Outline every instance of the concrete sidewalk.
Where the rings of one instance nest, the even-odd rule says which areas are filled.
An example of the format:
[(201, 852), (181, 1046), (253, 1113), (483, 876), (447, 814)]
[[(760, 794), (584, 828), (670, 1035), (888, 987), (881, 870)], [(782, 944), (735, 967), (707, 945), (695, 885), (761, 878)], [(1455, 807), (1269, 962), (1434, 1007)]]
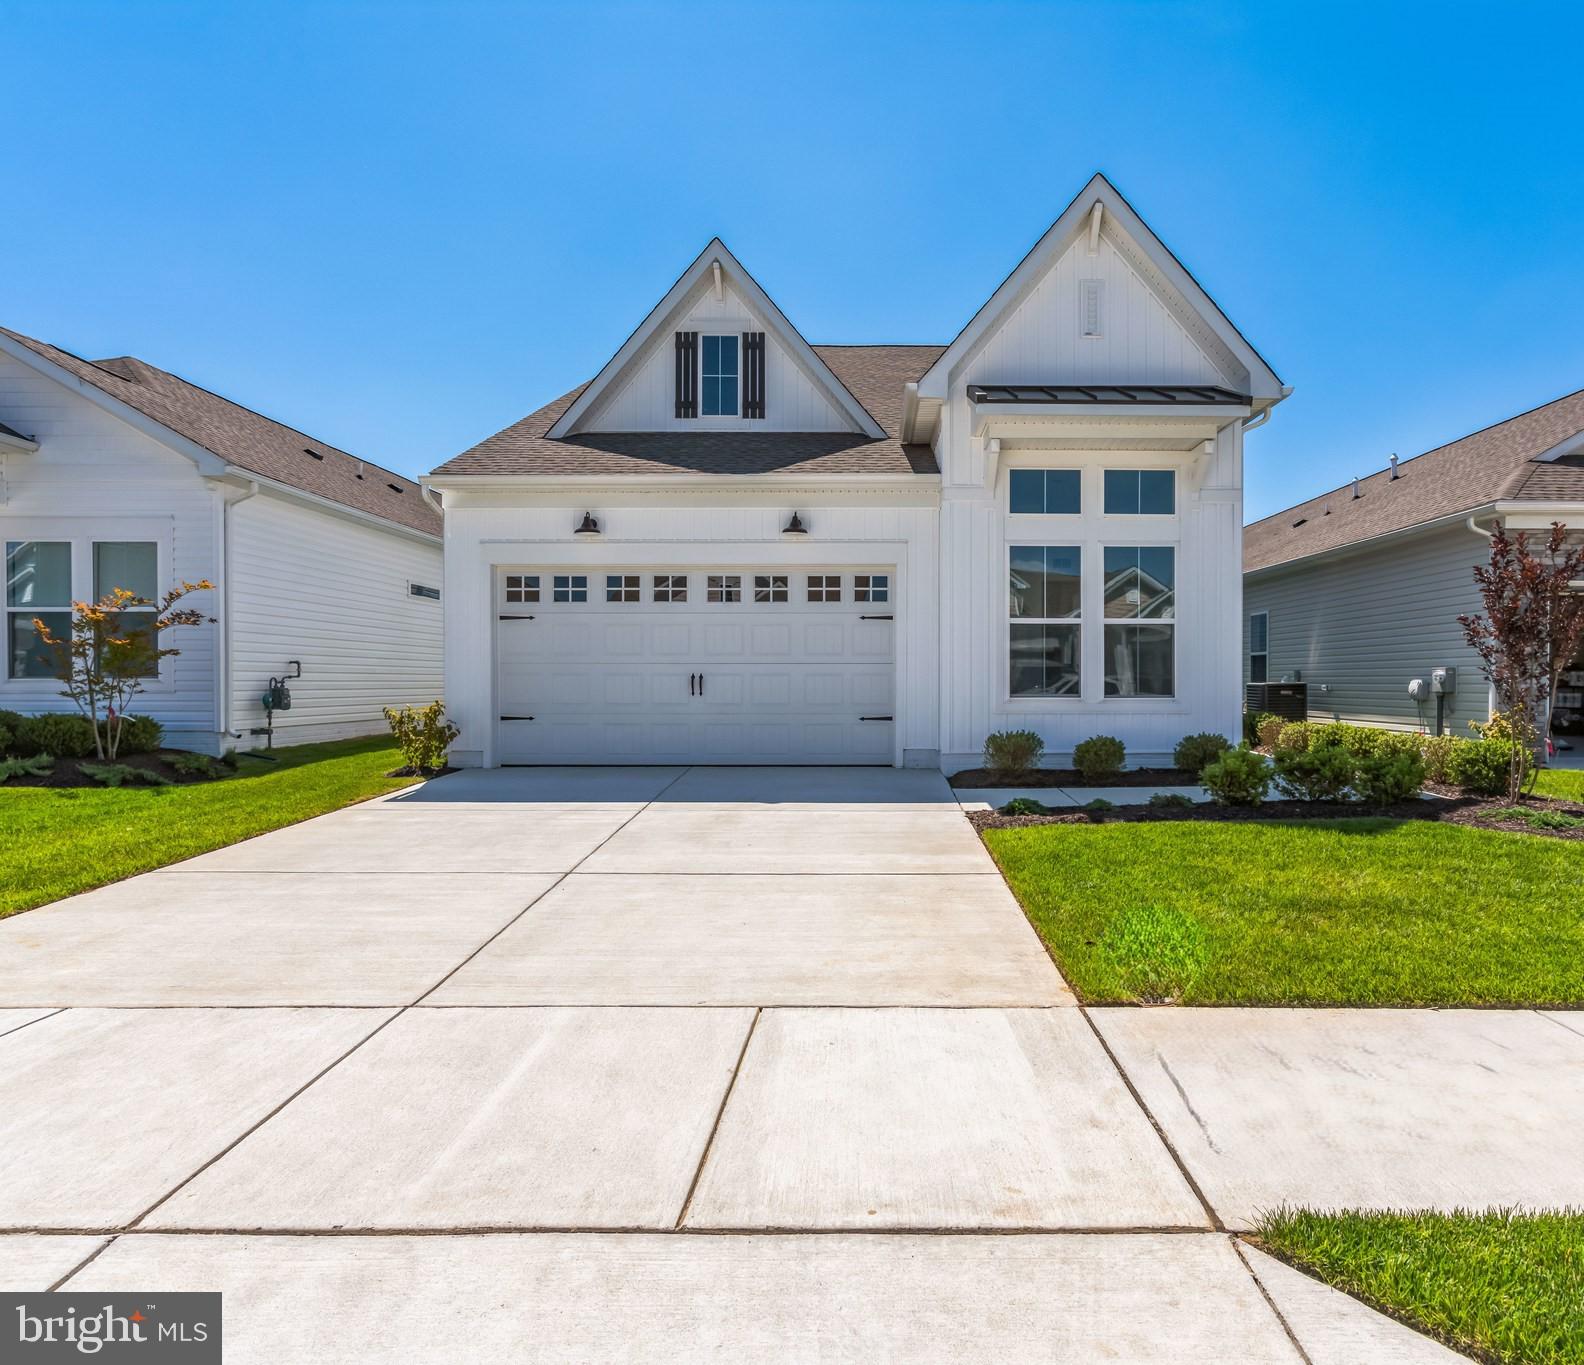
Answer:
[[(0, 1062), (9, 1081), (0, 1122), (9, 1178), (0, 1189), (0, 1286), (223, 1290), (228, 1361), (677, 1359), (1301, 1361), (1431, 1361), (1448, 1353), (1280, 1266), (1258, 1269), (1229, 1233), (1276, 1187), (1296, 1198), (1349, 1198), (1407, 1168), (1408, 1134), (1468, 1100), (1438, 1069), (1478, 1067), (1489, 1116), (1457, 1166), (1462, 1194), (1554, 1132), (1502, 1130), (1583, 1055), (1584, 1037), (1537, 1015), (1480, 1015), (1484, 1052), (1460, 1016), (1398, 1014), (1382, 1036), (1404, 1061), (1338, 1088), (1370, 1052), (1372, 1011), (1312, 1022), (1284, 1011), (1080, 1011), (938, 774), (881, 770), (569, 769), (462, 773), (0, 923)], [(1400, 1145), (1346, 1144), (1339, 1104), (1387, 1115), (1402, 1090)], [(1560, 1167), (1502, 1189), (1543, 1204), (1573, 1188)], [(1400, 1188), (1431, 1202), (1447, 1142)], [(1273, 1149), (1270, 1123), (1295, 1116)]]

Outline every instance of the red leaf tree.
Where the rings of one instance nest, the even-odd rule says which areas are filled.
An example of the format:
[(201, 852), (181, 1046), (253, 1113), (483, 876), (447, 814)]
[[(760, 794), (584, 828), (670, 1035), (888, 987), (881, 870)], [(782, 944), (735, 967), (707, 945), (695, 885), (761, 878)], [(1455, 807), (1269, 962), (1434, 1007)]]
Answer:
[(1498, 707), (1512, 725), (1515, 741), (1509, 778), (1508, 800), (1516, 801), (1521, 791), (1531, 750), (1542, 763), (1552, 698), (1563, 670), (1569, 666), (1584, 639), (1584, 593), (1573, 586), (1584, 578), (1584, 544), (1570, 543), (1565, 525), (1554, 521), (1539, 550), (1532, 549), (1526, 532), (1510, 536), (1499, 520), (1491, 528), (1490, 562), (1473, 570), (1485, 608), (1484, 614), (1459, 616), (1468, 644), (1480, 655), (1483, 670), (1495, 692)]

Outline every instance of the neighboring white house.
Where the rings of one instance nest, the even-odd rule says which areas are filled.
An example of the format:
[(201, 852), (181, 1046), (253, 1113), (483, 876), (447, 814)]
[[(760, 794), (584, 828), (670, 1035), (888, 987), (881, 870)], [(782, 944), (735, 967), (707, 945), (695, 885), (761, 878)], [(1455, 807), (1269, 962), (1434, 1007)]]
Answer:
[(36, 616), (64, 635), (72, 603), (123, 586), (153, 599), (182, 579), (217, 585), (188, 599), (215, 623), (175, 632), (179, 655), (166, 658), (134, 706), (165, 726), (167, 745), (206, 751), (263, 746), (265, 687), (300, 662), (301, 677), (289, 683), (293, 706), (274, 715), (277, 745), (380, 731), (384, 704), (426, 703), (441, 695), (441, 517), (416, 484), (128, 356), (95, 362), (0, 328), (0, 537), (6, 555), (5, 650), (0, 707), (27, 713), (70, 710), (32, 625)]
[[(1466, 734), (1469, 722), (1489, 719), (1492, 697), (1477, 654), (1468, 644), (1458, 618), (1484, 610), (1472, 569), (1489, 561), (1488, 528), (1496, 519), (1535, 538), (1556, 520), (1572, 528), (1584, 527), (1584, 397), (1584, 390), (1551, 402), (1370, 475), (1251, 524), (1245, 531), (1246, 667), (1250, 683), (1301, 682), (1310, 718)], [(1583, 654), (1565, 674), (1553, 704), (1553, 733), (1570, 748), (1584, 742), (1584, 659)]]
[(1188, 732), (1238, 733), (1240, 710), (1242, 431), (1287, 393), (1277, 377), (1111, 184), (1096, 175), (949, 346), (810, 346), (718, 238), (706, 247), (593, 380), (440, 467), (426, 481), (446, 499), (446, 700), (462, 731), (452, 757), (457, 763), (865, 763), (954, 768), (976, 765), (987, 733), (1014, 728), (1041, 731), (1056, 762), (1095, 733), (1122, 737), (1134, 763), (1160, 760)]

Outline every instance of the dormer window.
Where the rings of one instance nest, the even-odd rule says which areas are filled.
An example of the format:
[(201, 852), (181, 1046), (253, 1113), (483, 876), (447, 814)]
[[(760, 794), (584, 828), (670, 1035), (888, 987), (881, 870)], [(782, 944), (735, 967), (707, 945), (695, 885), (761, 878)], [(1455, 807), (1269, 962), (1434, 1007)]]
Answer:
[(700, 336), (701, 349), (702, 416), (736, 415), (738, 411), (739, 369), (739, 338), (734, 335), (705, 335)]

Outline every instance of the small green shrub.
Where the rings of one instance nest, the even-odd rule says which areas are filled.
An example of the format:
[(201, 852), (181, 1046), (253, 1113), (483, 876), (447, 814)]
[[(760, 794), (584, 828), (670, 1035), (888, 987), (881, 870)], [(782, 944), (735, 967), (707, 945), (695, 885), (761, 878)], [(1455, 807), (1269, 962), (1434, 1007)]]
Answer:
[(1357, 758), (1377, 752), (1381, 738), (1386, 732), (1375, 728), (1359, 726), (1343, 722), (1332, 722), (1312, 727), (1307, 748), (1311, 751), (1317, 748), (1339, 748)]
[(1117, 809), (1116, 804), (1104, 798), (1094, 798), (1085, 804), (1084, 809), (1089, 812), (1102, 814)]
[(1345, 795), (1353, 781), (1357, 762), (1351, 753), (1338, 742), (1330, 742), (1303, 752), (1284, 752), (1277, 755), (1275, 762), (1275, 782), (1285, 796), (1304, 801), (1337, 801)]
[(1044, 740), (1037, 732), (1021, 730), (996, 732), (987, 736), (983, 748), (983, 764), (986, 769), (1000, 774), (1017, 775), (1025, 773), (1037, 767), (1044, 751)]
[(83, 762), (79, 766), (81, 772), (103, 786), (117, 788), (129, 783), (139, 783), (152, 786), (171, 786), (171, 779), (149, 769), (118, 763), (95, 763)]
[(455, 724), (444, 718), (444, 703), (437, 700), (424, 707), (384, 708), (384, 714), (409, 770), (418, 774), (438, 771), (446, 766), (448, 748), (461, 732)]
[(1247, 749), (1230, 749), (1201, 772), (1200, 780), (1218, 804), (1232, 806), (1259, 806), (1268, 794), (1272, 773), (1271, 764), (1264, 756)]
[(1243, 715), (1243, 739), (1245, 744), (1251, 747), (1260, 741), (1260, 733), (1264, 726), (1278, 718), (1267, 712), (1253, 712), (1245, 711)]
[(0, 709), (0, 726), (7, 732), (11, 742), (15, 741), (25, 723), (25, 717), (20, 713), (13, 710)]
[(1306, 752), (1310, 747), (1312, 736), (1321, 727), (1308, 721), (1290, 722), (1282, 728), (1276, 738), (1273, 747), (1276, 752)]
[(1011, 800), (999, 807), (999, 814), (1014, 816), (1029, 815), (1044, 815), (1050, 813), (1050, 808), (1043, 803), (1035, 799), (1026, 797), (1019, 797)]
[(1157, 810), (1180, 809), (1191, 809), (1195, 803), (1190, 797), (1180, 793), (1157, 792), (1149, 798), (1145, 805), (1149, 808)]
[(1470, 792), (1482, 795), (1498, 795), (1506, 792), (1514, 744), (1498, 737), (1459, 741), (1452, 751), (1447, 766), (1447, 781)]
[(1353, 784), (1356, 795), (1367, 804), (1385, 806), (1414, 798), (1422, 790), (1425, 779), (1425, 762), (1417, 753), (1381, 752), (1357, 760)]
[(1493, 809), (1486, 813), (1490, 818), (1519, 821), (1535, 828), (1557, 830), (1567, 830), (1584, 828), (1584, 818), (1561, 811), (1549, 809), (1534, 809), (1518, 806)]
[(1420, 733), (1408, 731), (1382, 731), (1377, 732), (1378, 737), (1373, 754), (1392, 757), (1406, 755), (1423, 760), (1426, 736)]
[(1202, 924), (1191, 914), (1171, 906), (1143, 905), (1120, 912), (1106, 928), (1098, 944), (1098, 954), (1112, 965), (1126, 990), (1145, 1002), (1160, 1003), (1181, 999), (1198, 979), (1209, 959), (1208, 936)]
[(163, 726), (151, 717), (130, 715), (122, 718), (118, 753), (124, 755), (151, 753), (160, 749), (163, 737)]
[(1455, 750), (1463, 741), (1451, 734), (1420, 736), (1420, 751), (1426, 767), (1426, 780), (1442, 785), (1450, 781), (1450, 767)]
[(0, 719), (0, 755), (6, 754), (10, 752), (14, 732)]
[(25, 717), (13, 743), (18, 753), (23, 756), (49, 754), (58, 757), (81, 758), (95, 751), (95, 737), (93, 725), (85, 716), (73, 713), (58, 713)]
[(0, 759), (0, 785), (19, 776), (45, 776), (53, 770), (54, 760), (52, 756), (42, 754), (24, 758), (19, 757)]
[(1125, 746), (1121, 740), (1108, 736), (1096, 736), (1076, 744), (1073, 753), (1073, 766), (1086, 781), (1099, 782), (1120, 772), (1125, 760)]
[(1219, 734), (1205, 732), (1184, 737), (1175, 747), (1173, 757), (1174, 766), (1182, 771), (1196, 776), (1208, 764), (1232, 747), (1225, 737)]
[(217, 778), (223, 773), (219, 761), (207, 755), (194, 752), (183, 751), (169, 755), (168, 760), (173, 768), (182, 775)]
[(1274, 749), (1282, 732), (1290, 722), (1278, 716), (1268, 715), (1261, 718), (1256, 737), (1259, 746), (1268, 749)]

